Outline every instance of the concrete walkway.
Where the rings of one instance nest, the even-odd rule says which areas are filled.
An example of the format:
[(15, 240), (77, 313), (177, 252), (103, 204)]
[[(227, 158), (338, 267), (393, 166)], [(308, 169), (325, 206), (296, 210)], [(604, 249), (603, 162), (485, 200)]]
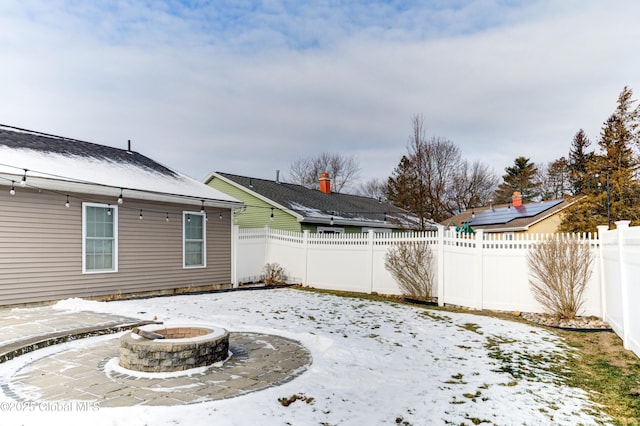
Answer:
[[(16, 370), (5, 383), (0, 383), (0, 388), (4, 394), (21, 403), (42, 403), (48, 401), (85, 401), (98, 407), (109, 407), (143, 405), (169, 405), (186, 404), (232, 397), (278, 385), (288, 381), (305, 371), (311, 362), (311, 354), (299, 343), (279, 336), (251, 333), (230, 333), (230, 351), (232, 355), (224, 364), (180, 373), (138, 373), (123, 369), (118, 364), (119, 334), (110, 339), (95, 341), (87, 338), (86, 345), (65, 348), (64, 343), (71, 340), (118, 332), (146, 323), (138, 319), (100, 313), (61, 311), (48, 307), (0, 310), (0, 362), (11, 363), (13, 358), (32, 351), (35, 359)], [(46, 357), (38, 357), (37, 350), (50, 345), (60, 345), (61, 351)]]

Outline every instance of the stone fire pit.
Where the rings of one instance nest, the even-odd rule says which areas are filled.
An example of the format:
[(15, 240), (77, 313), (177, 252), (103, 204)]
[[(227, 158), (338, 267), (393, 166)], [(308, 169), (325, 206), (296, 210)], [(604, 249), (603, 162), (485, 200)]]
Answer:
[(154, 325), (142, 327), (127, 333), (120, 338), (119, 363), (121, 367), (132, 370), (146, 372), (168, 372), (181, 371), (210, 365), (228, 358), (229, 350), (229, 333), (223, 328), (205, 326), (175, 325), (170, 326), (160, 325)]

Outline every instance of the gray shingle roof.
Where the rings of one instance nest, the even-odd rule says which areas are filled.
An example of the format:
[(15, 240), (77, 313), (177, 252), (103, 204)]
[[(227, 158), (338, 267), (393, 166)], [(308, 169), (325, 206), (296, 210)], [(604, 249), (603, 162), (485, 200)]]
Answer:
[(105, 160), (122, 164), (129, 164), (169, 176), (176, 176), (175, 172), (143, 155), (136, 152), (63, 137), (4, 126), (0, 125), (0, 144), (15, 149), (28, 149), (46, 153), (83, 157), (88, 159)]
[(124, 192), (124, 197), (129, 197), (159, 201), (199, 205), (203, 202), (208, 206), (241, 206), (240, 202), (234, 198), (136, 152), (54, 135), (7, 126), (0, 124), (0, 186), (13, 184), (24, 176), (27, 185), (40, 190), (58, 191), (109, 196), (118, 196)]
[(413, 222), (411, 214), (405, 210), (369, 197), (340, 193), (327, 194), (315, 189), (310, 189), (300, 185), (290, 183), (254, 178), (226, 173), (217, 172), (217, 174), (241, 186), (297, 213), (306, 218), (335, 216), (336, 218), (349, 219), (356, 221), (373, 221), (381, 223), (386, 219), (391, 222), (396, 219), (407, 224)]

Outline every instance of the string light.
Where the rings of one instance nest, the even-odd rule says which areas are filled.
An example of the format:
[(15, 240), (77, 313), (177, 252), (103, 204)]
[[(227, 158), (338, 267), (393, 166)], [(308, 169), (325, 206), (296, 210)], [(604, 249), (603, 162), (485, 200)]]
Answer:
[[(276, 208), (272, 207), (266, 207), (250, 205), (244, 205), (240, 210), (244, 210), (248, 207), (260, 209), (265, 208), (271, 208), (270, 217), (271, 222), (275, 219), (275, 212)], [(208, 215), (206, 211), (205, 203), (205, 199), (200, 199), (201, 203), (201, 208), (200, 213), (204, 215), (204, 220), (208, 222)], [(120, 205), (124, 204), (124, 187), (120, 187), (120, 193), (117, 198), (117, 204)], [(27, 175), (30, 169), (23, 169), (24, 173), (20, 182), (20, 186), (27, 186)], [(70, 208), (70, 194), (62, 194), (56, 191), (49, 191), (66, 197), (65, 204), (64, 202), (65, 207)], [(9, 193), (13, 197), (16, 193), (15, 186), (16, 180), (10, 180), (11, 184)], [(336, 212), (331, 210), (330, 225), (334, 225)], [(362, 211), (350, 212), (347, 213), (373, 214), (380, 213), (373, 211), (368, 212)], [(388, 221), (388, 214), (385, 210), (383, 214), (383, 221), (386, 225)], [(107, 213), (110, 217), (113, 213), (113, 209), (109, 203)], [(224, 210), (221, 210), (218, 216), (221, 221), (223, 218)], [(168, 223), (170, 220), (168, 212), (165, 212), (165, 219)], [(140, 209), (139, 219), (143, 220), (143, 211)], [(191, 222), (191, 216), (190, 213), (187, 217), (187, 221)], [(232, 212), (232, 216), (235, 217), (238, 212)], [(163, 212), (158, 212), (152, 210), (152, 212), (162, 214)], [(380, 199), (377, 199), (378, 203), (382, 203)], [(107, 185), (95, 184), (102, 186), (109, 186)], [(2, 178), (8, 181), (10, 179)]]

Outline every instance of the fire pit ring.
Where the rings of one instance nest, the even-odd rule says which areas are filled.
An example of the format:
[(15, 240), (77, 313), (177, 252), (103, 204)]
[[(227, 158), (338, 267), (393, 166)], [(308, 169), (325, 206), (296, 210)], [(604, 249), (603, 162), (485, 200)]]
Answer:
[(144, 372), (172, 372), (207, 366), (227, 359), (229, 355), (229, 333), (223, 328), (204, 325), (148, 325), (124, 334), (120, 339), (119, 360), (120, 366), (127, 369)]

